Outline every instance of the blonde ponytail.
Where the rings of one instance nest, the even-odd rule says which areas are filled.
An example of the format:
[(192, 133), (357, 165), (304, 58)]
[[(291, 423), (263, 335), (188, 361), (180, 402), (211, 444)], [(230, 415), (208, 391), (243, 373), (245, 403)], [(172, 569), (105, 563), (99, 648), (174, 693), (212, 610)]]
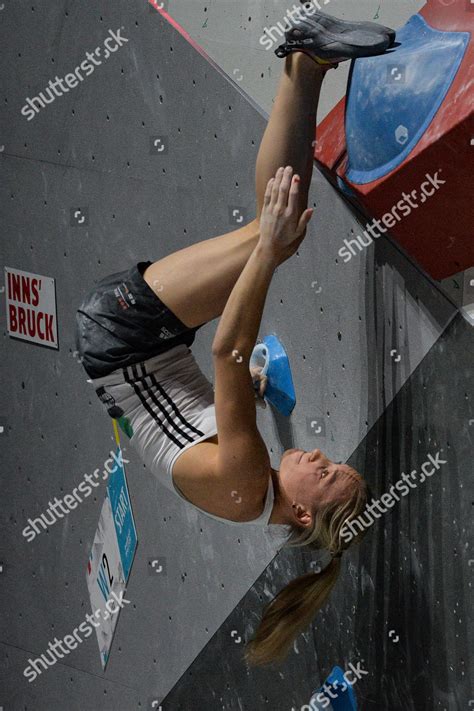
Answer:
[(322, 572), (306, 574), (291, 581), (269, 604), (265, 609), (259, 628), (253, 640), (246, 646), (245, 658), (251, 665), (261, 665), (284, 660), (296, 636), (308, 626), (319, 609), (324, 605), (338, 578), (341, 565), (339, 557), (333, 557), (330, 563)]
[(343, 530), (347, 523), (358, 516), (365, 508), (372, 495), (365, 481), (354, 471), (350, 476), (356, 484), (349, 498), (339, 503), (334, 503), (317, 512), (313, 529), (303, 529), (293, 526), (285, 547), (305, 547), (316, 552), (326, 548), (332, 556), (329, 564), (319, 573), (310, 573), (297, 578), (290, 582), (265, 608), (261, 622), (255, 636), (246, 647), (245, 658), (248, 663), (254, 665), (261, 665), (284, 660), (296, 636), (305, 629), (325, 603), (336, 583), (341, 569), (341, 554), (353, 543), (361, 540), (363, 533), (359, 534), (347, 543), (343, 537)]

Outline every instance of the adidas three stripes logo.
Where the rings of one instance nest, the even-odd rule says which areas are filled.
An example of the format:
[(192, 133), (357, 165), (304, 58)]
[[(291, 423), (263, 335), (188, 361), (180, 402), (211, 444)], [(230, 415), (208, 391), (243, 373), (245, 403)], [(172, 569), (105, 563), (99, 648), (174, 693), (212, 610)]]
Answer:
[(144, 407), (171, 441), (181, 449), (187, 444), (194, 441), (205, 434), (187, 421), (169, 395), (156, 379), (154, 374), (147, 374), (144, 363), (139, 363), (122, 369), (125, 381), (131, 386)]

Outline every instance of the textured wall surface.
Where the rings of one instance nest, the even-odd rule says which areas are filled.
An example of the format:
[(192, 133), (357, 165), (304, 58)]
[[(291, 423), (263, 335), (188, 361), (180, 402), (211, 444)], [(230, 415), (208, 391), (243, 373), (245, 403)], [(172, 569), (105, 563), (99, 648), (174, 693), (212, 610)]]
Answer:
[[(102, 673), (94, 636), (31, 684), (22, 675), (29, 658), (40, 656), (50, 640), (70, 633), (90, 610), (84, 571), (105, 492), (101, 487), (76, 510), (28, 543), (21, 533), (28, 519), (41, 515), (53, 498), (70, 492), (85, 475), (102, 466), (114, 444), (112, 428), (74, 355), (74, 312), (84, 293), (101, 277), (143, 259), (157, 259), (175, 249), (235, 229), (230, 215), (237, 207), (246, 220), (255, 215), (254, 164), (281, 64), (257, 45), (263, 26), (285, 14), (284, 2), (169, 1), (169, 11), (208, 53), (200, 52), (153, 9), (138, 0), (87, 3), (31, 1), (0, 9), (2, 57), (0, 156), (1, 264), (56, 278), (60, 348), (56, 351), (9, 338), (1, 308), (2, 348), (0, 598), (0, 708), (19, 709), (149, 709), (158, 698), (166, 709), (298, 709), (334, 665), (364, 659), (370, 674), (357, 690), (363, 709), (467, 709), (467, 649), (468, 535), (464, 530), (472, 497), (466, 492), (472, 457), (468, 449), (473, 390), (466, 385), (473, 334), (445, 296), (385, 238), (345, 265), (337, 255), (343, 241), (362, 229), (343, 201), (316, 171), (310, 198), (317, 210), (299, 254), (277, 270), (269, 295), (260, 334), (276, 331), (290, 352), (298, 403), (290, 420), (279, 419), (269, 410), (259, 413), (259, 424), (277, 465), (280, 452), (289, 447), (320, 447), (335, 459), (352, 459), (380, 494), (407, 469), (419, 467), (433, 447), (444, 448), (449, 464), (381, 522), (360, 550), (347, 558), (336, 596), (279, 669), (248, 671), (241, 661), (241, 645), (270, 595), (313, 562), (307, 555), (282, 552), (276, 558), (274, 537), (213, 522), (183, 504), (155, 482), (130, 449), (126, 468), (140, 542), (126, 595), (132, 603), (122, 612), (106, 673)], [(39, 94), (51, 79), (73, 71), (113, 30), (129, 40), (74, 89), (54, 100), (29, 121), (19, 113), (27, 98)], [(400, 25), (422, 5), (418, 2), (334, 2), (327, 11)], [(193, 349), (206, 374), (212, 379), (210, 349), (215, 323), (201, 331)], [(344, 93), (344, 69), (325, 90), (321, 118)], [(166, 575), (150, 575), (150, 559), (166, 558)], [(167, 148), (161, 155), (151, 148), (158, 135)], [(85, 221), (78, 225), (72, 214), (79, 208)], [(394, 643), (388, 631), (395, 630), (401, 641)]]

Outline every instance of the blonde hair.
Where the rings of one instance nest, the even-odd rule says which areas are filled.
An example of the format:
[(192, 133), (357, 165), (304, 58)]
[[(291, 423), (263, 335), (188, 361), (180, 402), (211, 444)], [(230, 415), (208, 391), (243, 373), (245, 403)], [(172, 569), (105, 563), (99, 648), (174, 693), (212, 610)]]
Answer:
[(280, 591), (264, 610), (261, 622), (254, 637), (246, 647), (245, 658), (250, 665), (261, 665), (284, 660), (295, 638), (308, 626), (319, 609), (324, 605), (336, 582), (340, 573), (342, 553), (354, 543), (360, 541), (364, 534), (359, 534), (346, 544), (341, 537), (343, 527), (362, 512), (372, 496), (368, 486), (358, 473), (347, 473), (356, 484), (351, 494), (345, 501), (331, 504), (316, 513), (313, 529), (302, 529), (296, 526), (291, 526), (291, 534), (285, 543), (285, 547), (298, 547), (305, 546), (311, 550), (327, 549), (332, 556), (329, 564), (319, 573), (312, 572), (296, 578)]

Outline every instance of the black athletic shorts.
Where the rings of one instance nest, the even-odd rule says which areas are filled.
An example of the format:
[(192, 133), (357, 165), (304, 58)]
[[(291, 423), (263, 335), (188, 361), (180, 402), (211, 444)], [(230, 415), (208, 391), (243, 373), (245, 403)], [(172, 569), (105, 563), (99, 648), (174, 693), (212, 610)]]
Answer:
[(159, 298), (143, 278), (144, 271), (152, 262), (139, 262), (128, 270), (110, 275), (101, 280), (94, 289), (86, 297), (76, 313), (76, 347), (85, 369), (91, 379), (105, 376), (117, 369), (139, 363), (181, 344), (191, 346), (195, 339), (195, 334), (204, 324), (190, 329), (181, 322)]

